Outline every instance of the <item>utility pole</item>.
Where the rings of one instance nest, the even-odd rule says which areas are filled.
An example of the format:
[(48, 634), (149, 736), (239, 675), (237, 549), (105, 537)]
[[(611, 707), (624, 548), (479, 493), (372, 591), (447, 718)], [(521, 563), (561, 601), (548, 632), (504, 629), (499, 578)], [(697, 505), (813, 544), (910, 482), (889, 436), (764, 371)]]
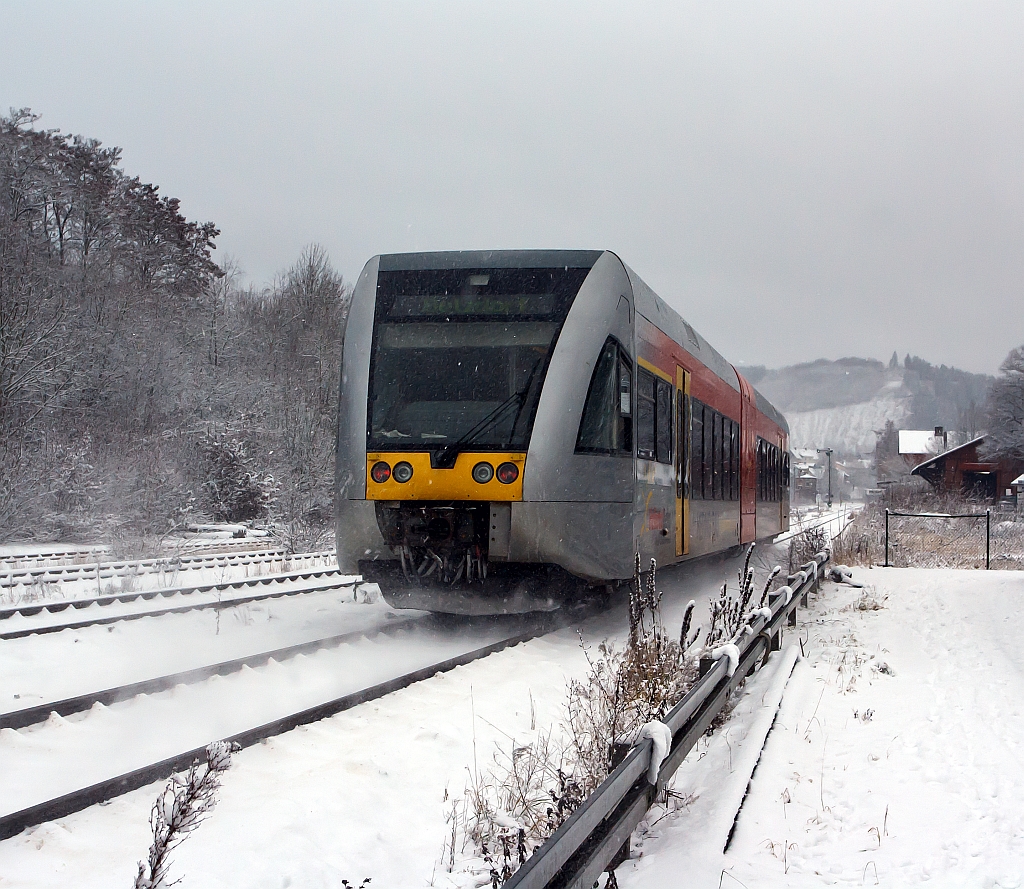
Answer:
[(820, 448), (815, 450), (818, 453), (826, 453), (828, 464), (828, 485), (827, 504), (830, 509), (833, 503), (832, 490), (832, 459), (833, 449), (829, 448)]

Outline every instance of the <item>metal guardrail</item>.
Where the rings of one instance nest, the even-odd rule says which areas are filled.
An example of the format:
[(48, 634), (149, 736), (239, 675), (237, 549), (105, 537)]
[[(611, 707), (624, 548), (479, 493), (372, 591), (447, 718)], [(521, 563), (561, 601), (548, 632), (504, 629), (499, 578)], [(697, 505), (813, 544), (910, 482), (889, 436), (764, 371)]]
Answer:
[(807, 596), (819, 584), (819, 570), (829, 558), (825, 551), (788, 578), (787, 585), (769, 596), (771, 619), (759, 614), (749, 625), (751, 631), (738, 645), (740, 653), (738, 665), (730, 674), (727, 658), (701, 663), (707, 669), (687, 695), (662, 720), (672, 731), (672, 746), (659, 771), (656, 786), (646, 780), (654, 743), (646, 739), (635, 746), (590, 797), (566, 821), (503, 886), (510, 889), (590, 889), (611, 864), (679, 766), (725, 705), (733, 689), (773, 651), (780, 649), (784, 621), (795, 627), (797, 606), (807, 606)]

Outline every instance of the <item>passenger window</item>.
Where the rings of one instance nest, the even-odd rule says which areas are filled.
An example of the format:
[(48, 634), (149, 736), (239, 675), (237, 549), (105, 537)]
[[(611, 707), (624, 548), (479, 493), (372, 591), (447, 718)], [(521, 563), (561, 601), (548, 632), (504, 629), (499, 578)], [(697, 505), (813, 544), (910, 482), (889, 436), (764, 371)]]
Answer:
[(609, 339), (601, 351), (591, 381), (581, 420), (575, 450), (579, 453), (602, 453), (607, 454), (630, 453), (632, 448), (631, 433), (631, 371), (616, 342)]
[(731, 420), (723, 416), (722, 425), (722, 499), (726, 501), (731, 500), (731, 489), (730, 434)]
[(699, 400), (691, 398), (691, 435), (690, 468), (690, 498), (698, 500), (703, 499), (703, 426), (704, 406)]
[(738, 423), (732, 422), (731, 429), (731, 453), (732, 475), (732, 490), (731, 499), (735, 500), (739, 500), (740, 472), (739, 446), (740, 430)]
[(656, 458), (659, 463), (672, 464), (672, 385), (659, 377), (656, 381)]
[(716, 437), (715, 454), (716, 467), (715, 488), (715, 499), (727, 499), (727, 488), (725, 472), (725, 461), (724, 457), (726, 453), (724, 437), (724, 417), (716, 412), (715, 423), (715, 433)]
[(703, 496), (705, 500), (714, 500), (714, 491), (713, 487), (714, 477), (714, 411), (705, 405), (703, 460)]
[(646, 459), (655, 459), (656, 451), (656, 426), (655, 377), (649, 372), (643, 369), (639, 369), (637, 379), (637, 412), (636, 423), (637, 445), (637, 456)]
[(765, 500), (765, 495), (766, 473), (764, 455), (764, 441), (758, 436), (756, 443), (757, 488), (757, 500)]

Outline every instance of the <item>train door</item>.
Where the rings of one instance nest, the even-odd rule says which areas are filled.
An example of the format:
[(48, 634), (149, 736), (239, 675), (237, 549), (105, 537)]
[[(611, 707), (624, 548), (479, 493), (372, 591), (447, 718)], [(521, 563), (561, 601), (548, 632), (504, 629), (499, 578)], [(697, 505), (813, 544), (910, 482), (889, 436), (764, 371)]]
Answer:
[(687, 555), (689, 548), (689, 497), (688, 484), (690, 429), (689, 395), (690, 387), (690, 374), (677, 365), (676, 369), (675, 392), (676, 439), (675, 456), (676, 496), (676, 556)]
[(741, 403), (740, 474), (740, 541), (745, 544), (756, 539), (756, 506), (757, 466), (755, 450), (756, 436), (754, 424), (756, 413), (756, 398), (752, 385), (741, 375), (737, 374), (740, 387)]

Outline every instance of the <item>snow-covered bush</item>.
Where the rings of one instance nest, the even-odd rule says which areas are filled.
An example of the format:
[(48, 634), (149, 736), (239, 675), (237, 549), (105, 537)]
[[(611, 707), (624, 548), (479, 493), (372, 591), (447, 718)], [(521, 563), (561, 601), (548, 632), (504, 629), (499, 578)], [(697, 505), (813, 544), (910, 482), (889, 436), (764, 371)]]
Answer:
[(645, 723), (660, 719), (689, 689), (697, 677), (697, 658), (686, 655), (699, 636), (699, 628), (690, 630), (694, 602), (688, 604), (678, 642), (667, 633), (661, 615), (661, 593), (656, 590), (656, 563), (652, 559), (650, 570), (644, 579), (637, 555), (629, 605), (630, 630), (627, 645), (622, 650), (607, 640), (600, 642), (594, 659), (587, 653), (590, 669), (586, 679), (570, 681), (566, 710), (567, 728), (581, 785), (589, 793), (608, 775), (616, 743), (632, 743)]
[(231, 754), (238, 746), (222, 741), (207, 746), (207, 763), (194, 762), (184, 776), (173, 775), (152, 807), (150, 817), (153, 839), (147, 861), (139, 863), (134, 889), (165, 889), (173, 884), (168, 879), (171, 852), (187, 838), (205, 819), (216, 805), (221, 776), (231, 766)]
[(216, 519), (228, 522), (240, 522), (258, 518), (266, 514), (278, 490), (277, 482), (272, 475), (252, 469), (249, 465), (244, 444), (238, 438), (207, 435), (199, 442), (205, 465), (204, 492), (208, 506)]
[[(470, 846), (473, 853), (458, 866), (485, 876), (498, 889), (543, 842), (550, 837), (611, 772), (615, 755), (639, 740), (645, 725), (661, 720), (698, 680), (700, 658), (722, 644), (734, 644), (758, 610), (752, 605), (755, 589), (750, 547), (740, 570), (738, 590), (731, 592), (725, 586), (712, 608), (712, 622), (703, 647), (695, 648), (702, 628), (691, 626), (695, 602), (687, 604), (678, 638), (668, 632), (663, 621), (654, 559), (645, 575), (637, 555), (629, 602), (629, 635), (623, 648), (606, 639), (597, 645), (595, 655), (581, 638), (589, 665), (587, 676), (568, 685), (564, 724), (545, 733), (532, 730), (529, 738), (497, 751), (492, 767), (481, 775), (474, 773), (461, 806), (455, 802), (450, 815), (451, 833), (441, 857), (447, 871), (456, 869), (456, 848)], [(762, 605), (780, 569), (775, 568), (764, 583), (757, 606)], [(711, 725), (716, 728), (726, 718), (727, 710)]]
[(551, 836), (587, 796), (569, 771), (571, 754), (549, 732), (532, 731), (526, 739), (513, 741), (509, 749), (497, 749), (491, 767), (481, 774), (473, 774), (465, 795), (463, 833), (476, 852), (477, 867), (484, 870), (493, 887), (502, 885), (547, 838)]
[(687, 606), (679, 641), (668, 634), (661, 617), (661, 595), (656, 588), (656, 562), (644, 577), (637, 557), (629, 604), (630, 631), (626, 646), (620, 649), (607, 640), (600, 643), (593, 658), (583, 642), (591, 668), (585, 680), (571, 682), (567, 694), (565, 724), (547, 732), (532, 731), (530, 737), (496, 753), (491, 769), (471, 779), (460, 816), (457, 805), (452, 809), (452, 836), (443, 856), (447, 870), (453, 869), (459, 833), (474, 853), (462, 866), (468, 869), (482, 869), (494, 888), (503, 884), (528, 857), (554, 833), (609, 773), (616, 744), (635, 742), (644, 724), (660, 718), (683, 696), (697, 678), (697, 659), (687, 655), (700, 632), (690, 627), (694, 603)]
[[(743, 630), (749, 624), (751, 617), (750, 605), (755, 591), (754, 580), (754, 572), (750, 564), (755, 545), (751, 543), (738, 576), (738, 587), (735, 593), (729, 591), (727, 583), (723, 585), (718, 598), (712, 601), (709, 630), (705, 640), (705, 652), (709, 652), (720, 645), (735, 643)], [(764, 607), (773, 582), (782, 569), (776, 567), (770, 573), (762, 589), (756, 608)]]
[(788, 559), (789, 573), (793, 573), (813, 559), (818, 553), (824, 551), (829, 545), (829, 536), (825, 527), (811, 527), (794, 535), (790, 540), (788, 551)]

